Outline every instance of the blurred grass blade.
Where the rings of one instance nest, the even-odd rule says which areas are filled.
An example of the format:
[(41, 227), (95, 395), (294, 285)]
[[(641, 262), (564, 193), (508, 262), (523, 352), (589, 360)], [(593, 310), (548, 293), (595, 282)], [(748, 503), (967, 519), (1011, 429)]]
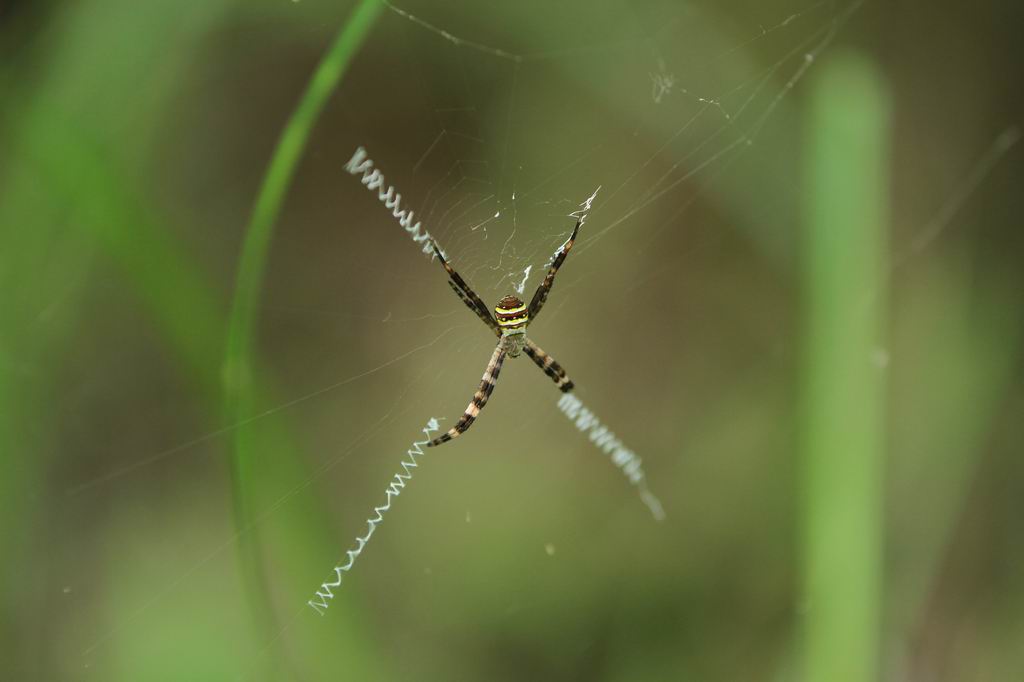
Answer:
[(248, 374), (255, 309), (260, 295), (268, 247), (279, 212), (296, 167), (321, 110), (340, 80), (355, 53), (366, 37), (382, 6), (377, 0), (362, 0), (315, 71), (307, 88), (281, 134), (265, 175), (246, 230), (236, 281), (225, 364), (225, 384), (229, 404), (233, 404), (249, 390)]
[[(303, 95), (281, 134), (259, 191), (244, 238), (229, 326), (223, 373), (227, 423), (239, 423), (254, 414), (254, 397), (251, 380), (253, 327), (260, 296), (268, 248), (276, 221), (296, 167), (320, 112), (368, 34), (383, 5), (377, 0), (361, 0), (315, 71)], [(266, 633), (271, 630), (272, 608), (256, 531), (253, 527), (256, 507), (256, 473), (252, 465), (253, 436), (251, 428), (236, 428), (232, 464), (233, 495), (236, 526), (241, 534), (240, 547), (241, 569), (247, 584), (247, 596)]]
[(884, 268), (888, 203), (888, 104), (884, 85), (873, 66), (854, 54), (840, 54), (828, 60), (814, 82), (805, 147), (803, 288), (804, 292), (804, 328), (801, 391), (803, 597), (806, 610), (803, 635), (803, 679), (835, 682), (877, 680), (882, 581), (881, 577), (884, 426), (884, 378), (877, 344), (885, 321), (887, 294)]

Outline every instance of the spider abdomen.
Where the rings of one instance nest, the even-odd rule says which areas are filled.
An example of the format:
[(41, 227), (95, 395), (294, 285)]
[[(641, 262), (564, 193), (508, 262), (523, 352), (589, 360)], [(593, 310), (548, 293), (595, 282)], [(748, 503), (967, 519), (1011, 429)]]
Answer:
[(495, 316), (499, 326), (504, 330), (516, 329), (527, 325), (529, 320), (529, 312), (527, 307), (519, 298), (510, 295), (501, 299), (495, 307)]

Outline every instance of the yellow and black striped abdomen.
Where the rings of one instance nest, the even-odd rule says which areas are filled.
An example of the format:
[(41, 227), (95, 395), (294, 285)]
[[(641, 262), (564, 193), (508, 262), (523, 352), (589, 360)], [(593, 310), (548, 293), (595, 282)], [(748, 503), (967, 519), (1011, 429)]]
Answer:
[(495, 308), (495, 315), (499, 326), (504, 330), (509, 330), (521, 328), (526, 326), (529, 320), (529, 315), (527, 307), (520, 299), (514, 296), (506, 296), (498, 302)]

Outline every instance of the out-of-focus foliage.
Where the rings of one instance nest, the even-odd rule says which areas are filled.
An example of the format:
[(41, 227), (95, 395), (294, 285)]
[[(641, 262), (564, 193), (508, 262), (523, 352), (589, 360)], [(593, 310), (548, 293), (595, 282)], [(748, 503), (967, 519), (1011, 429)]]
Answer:
[[(1020, 8), (950, 2), (804, 7), (787, 2), (507, 3), (412, 3), (398, 6), (455, 37), (529, 56), (519, 63), (456, 42), (392, 10), (383, 11), (314, 125), (274, 228), (252, 337), (253, 378), (244, 433), (249, 513), (237, 517), (229, 464), (239, 420), (224, 413), (224, 357), (241, 247), (268, 160), (316, 65), (353, 10), (320, 0), (57, 0), (7, 3), (0, 11), (0, 548), (0, 660), (9, 679), (799, 679), (806, 659), (804, 627), (851, 596), (839, 573), (805, 591), (812, 527), (834, 508), (801, 472), (806, 419), (800, 388), (818, 356), (804, 343), (807, 305), (827, 282), (806, 276), (810, 247), (800, 208), (827, 199), (807, 175), (814, 99), (829, 60), (841, 52), (872, 63), (889, 100), (887, 204), (863, 208), (889, 223), (880, 281), (847, 297), (879, 316), (880, 339), (864, 364), (886, 395), (877, 405), (851, 400), (849, 425), (880, 409), (879, 496), (850, 500), (860, 521), (878, 519), (873, 547), (833, 540), (842, 560), (876, 562), (880, 589), (865, 592), (880, 621), (875, 641), (880, 679), (1014, 679), (1024, 667), (1024, 592), (1021, 335), (1024, 313), (1019, 146), (1003, 150), (984, 176), (971, 175), (1003, 131), (1022, 123)], [(455, 418), (476, 385), (492, 340), (382, 207), (342, 166), (364, 144), (488, 300), (532, 261), (535, 276), (566, 228), (559, 218), (601, 183), (601, 198), (532, 335), (570, 371), (585, 402), (640, 456), (669, 517), (656, 525), (615, 470), (555, 409), (556, 391), (526, 360), (508, 363), (488, 409), (465, 438), (430, 453), (323, 618), (305, 606), (382, 496), (404, 450), (430, 415)], [(462, 227), (451, 218), (488, 192), (519, 196), (515, 222)], [(670, 193), (612, 226), (663, 177), (686, 177)], [(818, 203), (816, 211), (856, 230), (858, 209)], [(821, 447), (809, 454), (841, 476), (843, 461)], [(822, 441), (843, 444), (854, 436), (839, 425)], [(856, 179), (855, 158), (831, 159)], [(673, 84), (656, 103), (657, 82)]]

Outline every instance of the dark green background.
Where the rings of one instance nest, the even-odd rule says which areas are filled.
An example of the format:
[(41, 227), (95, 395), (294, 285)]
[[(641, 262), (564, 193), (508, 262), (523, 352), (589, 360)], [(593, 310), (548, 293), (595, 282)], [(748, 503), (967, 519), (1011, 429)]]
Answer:
[[(910, 2), (802, 5), (790, 2), (424, 3), (398, 5), (453, 35), (529, 57), (518, 63), (453, 42), (386, 9), (379, 13), (313, 128), (273, 228), (255, 311), (249, 376), (224, 361), (246, 227), (280, 133), (353, 6), (316, 0), (86, 0), (6, 3), (0, 11), (0, 610), (0, 675), (6, 679), (699, 680), (1011, 680), (1024, 671), (1024, 583), (1021, 337), (1024, 291), (1020, 144), (998, 152), (999, 135), (1022, 124), (1019, 3)], [(640, 456), (669, 519), (655, 524), (621, 474), (556, 411), (557, 391), (527, 360), (508, 361), (492, 401), (470, 433), (428, 456), (322, 619), (304, 604), (364, 526), (410, 442), (431, 415), (455, 420), (481, 375), (493, 340), (372, 195), (341, 169), (360, 144), (426, 220), (429, 200), (450, 189), (426, 225), (488, 302), (508, 292), (508, 277), (531, 263), (536, 273), (572, 225), (563, 216), (601, 184), (602, 194), (532, 336), (567, 367), (587, 405)], [(822, 393), (844, 386), (844, 375), (817, 361), (814, 306), (844, 263), (854, 279), (823, 306), (859, 331), (867, 310), (882, 328), (870, 352), (853, 358), (885, 399), (831, 395), (848, 424), (818, 432), (807, 376), (824, 377)], [(868, 440), (862, 463), (878, 486), (852, 487), (850, 514), (834, 519), (828, 501), (840, 498), (852, 433)], [(882, 172), (825, 127), (833, 114), (855, 127), (881, 111), (881, 123), (862, 147), (882, 150)], [(447, 207), (494, 192), (519, 199), (481, 205), (479, 218), (503, 211), (484, 236), (472, 219), (441, 219)], [(849, 88), (827, 89), (846, 64), (868, 69), (881, 110)], [(879, 585), (830, 573), (808, 588), (813, 553), (824, 550), (856, 578), (877, 570)], [(811, 236), (852, 233), (851, 250), (820, 254)], [(628, 212), (661, 177), (686, 179), (633, 215)], [(655, 104), (649, 79), (663, 61), (677, 88)], [(877, 625), (845, 632), (846, 604), (862, 605)], [(881, 234), (884, 265), (858, 281), (858, 263), (872, 264), (870, 234)], [(839, 199), (828, 193), (824, 167), (837, 174)], [(827, 535), (832, 520), (863, 535)], [(864, 184), (872, 205), (847, 205)]]

